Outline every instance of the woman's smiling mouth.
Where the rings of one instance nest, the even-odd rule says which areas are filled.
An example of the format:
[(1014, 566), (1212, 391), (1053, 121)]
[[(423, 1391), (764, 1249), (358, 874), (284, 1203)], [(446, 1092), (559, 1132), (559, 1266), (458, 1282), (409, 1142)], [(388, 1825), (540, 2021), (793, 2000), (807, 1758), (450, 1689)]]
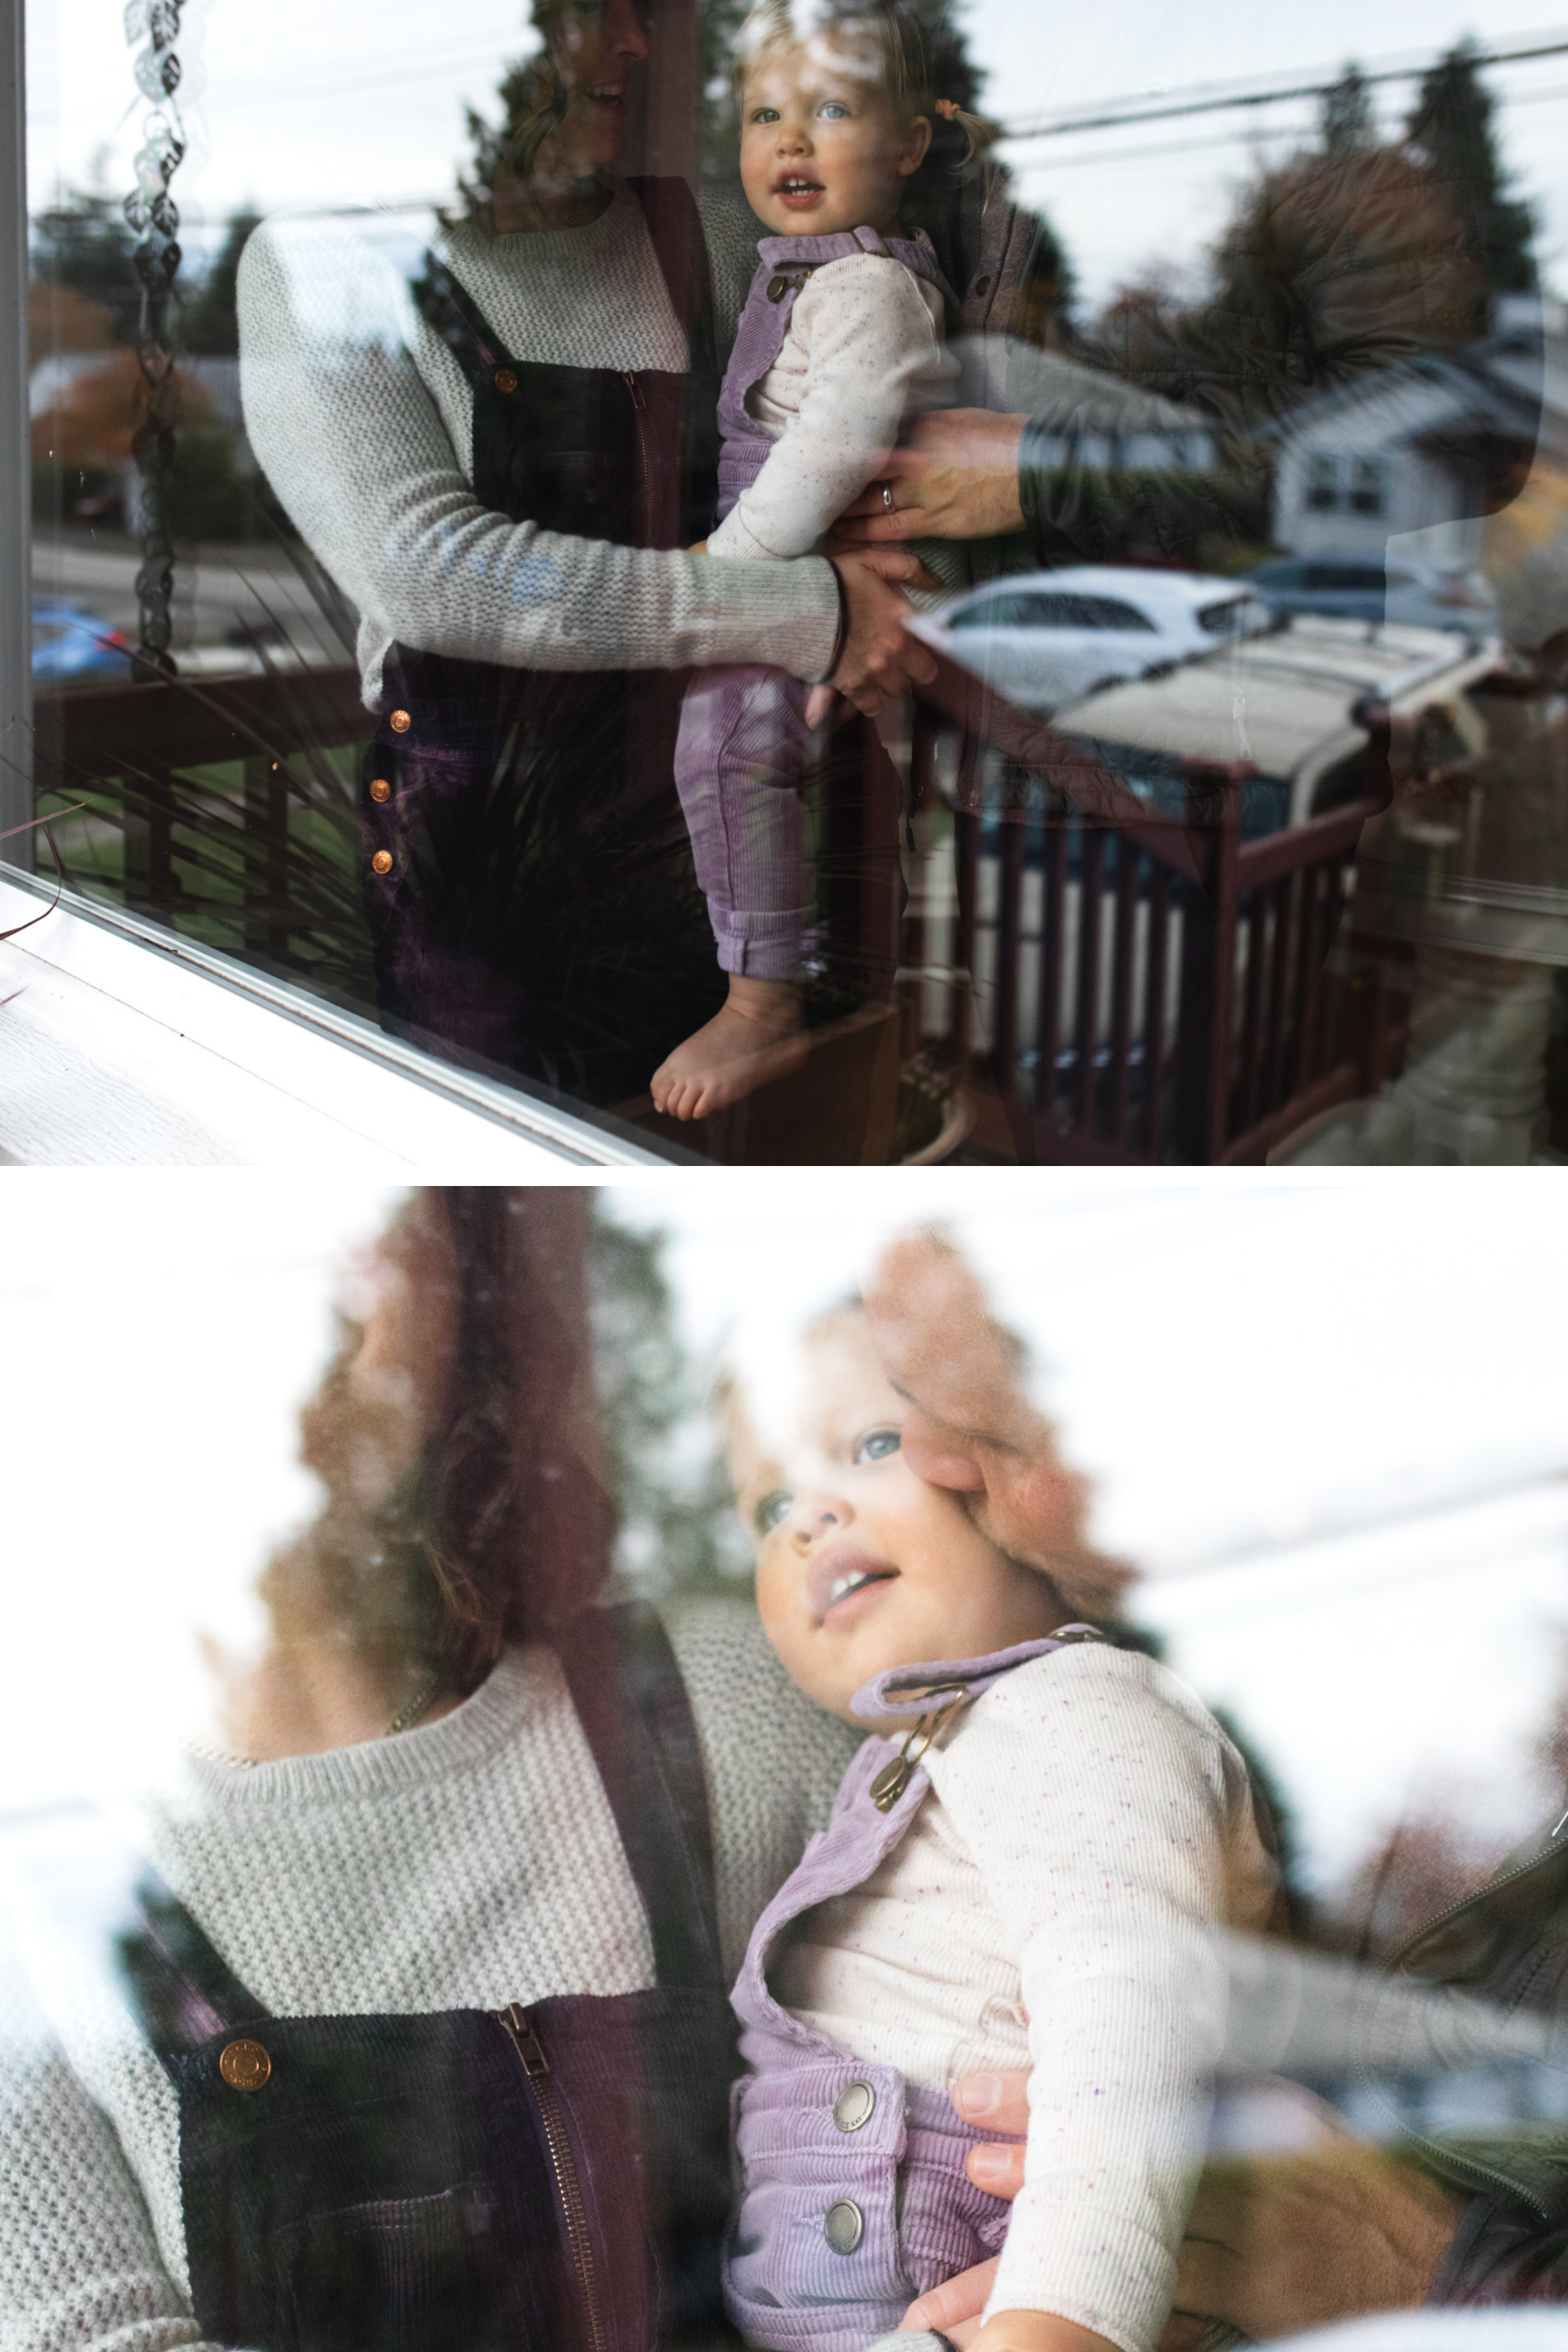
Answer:
[(877, 1586), (895, 1580), (899, 1571), (889, 1563), (844, 1547), (836, 1547), (814, 1560), (808, 1578), (808, 1595), (813, 1614), (819, 1625), (831, 1620), (841, 1624), (863, 1612), (854, 1605)]

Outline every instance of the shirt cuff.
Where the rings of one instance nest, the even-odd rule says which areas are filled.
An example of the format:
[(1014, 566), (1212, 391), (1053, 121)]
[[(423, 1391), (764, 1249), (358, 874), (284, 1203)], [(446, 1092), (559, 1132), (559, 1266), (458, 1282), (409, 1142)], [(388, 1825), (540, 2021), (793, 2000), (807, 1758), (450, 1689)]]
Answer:
[(1026, 422), (1020, 439), (1017, 461), (1019, 500), (1024, 527), (1038, 557), (1043, 554), (1047, 523), (1041, 508), (1046, 475), (1055, 469), (1054, 438), (1038, 420), (1031, 418)]

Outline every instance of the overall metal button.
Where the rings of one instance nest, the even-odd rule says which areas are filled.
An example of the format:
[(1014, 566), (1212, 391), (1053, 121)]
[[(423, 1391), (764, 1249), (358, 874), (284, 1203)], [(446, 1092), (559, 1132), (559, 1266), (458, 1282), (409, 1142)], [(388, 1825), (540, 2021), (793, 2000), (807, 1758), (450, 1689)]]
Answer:
[(503, 367), (496, 372), (493, 380), (496, 388), (504, 394), (510, 394), (517, 391), (519, 379), (515, 372), (510, 368)]
[(783, 274), (775, 274), (770, 278), (766, 290), (768, 301), (772, 304), (777, 304), (790, 287), (790, 279)]
[(390, 799), (392, 793), (392, 785), (386, 779), (378, 778), (372, 781), (369, 788), (371, 799), (379, 803), (384, 803)]
[(412, 726), (411, 715), (407, 710), (399, 709), (393, 711), (390, 717), (390, 723), (394, 730), (399, 733), (405, 733)]
[(243, 2092), (254, 2092), (262, 2087), (269, 2078), (271, 2068), (270, 2056), (263, 2045), (250, 2039), (238, 2039), (226, 2045), (220, 2053), (217, 2065), (223, 2080), (231, 2087)]
[(373, 869), (377, 875), (384, 876), (391, 871), (394, 861), (391, 854), (384, 850), (375, 852), (371, 861)]
[(865, 2081), (855, 2081), (846, 2086), (836, 2100), (832, 2112), (834, 2123), (841, 2132), (858, 2132), (869, 2119), (877, 2104), (874, 2087)]
[(851, 2200), (840, 2200), (830, 2206), (825, 2217), (824, 2234), (830, 2248), (837, 2253), (847, 2256), (858, 2248), (864, 2234), (864, 2217), (860, 2208)]

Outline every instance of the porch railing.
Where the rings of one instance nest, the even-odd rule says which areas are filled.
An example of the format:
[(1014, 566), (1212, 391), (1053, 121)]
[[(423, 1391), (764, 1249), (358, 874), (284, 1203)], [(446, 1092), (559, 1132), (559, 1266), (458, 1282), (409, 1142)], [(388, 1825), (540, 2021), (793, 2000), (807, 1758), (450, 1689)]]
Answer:
[(1318, 981), (1345, 908), (1361, 826), (1384, 803), (1371, 797), (1245, 845), (1240, 839), (1246, 770), (1190, 765), (1181, 818), (1153, 808), (1084, 749), (994, 693), (942, 656), (937, 679), (918, 701), (911, 766), (918, 789), (933, 774), (936, 730), (944, 719), (961, 731), (961, 770), (973, 778), (980, 745), (1002, 758), (1025, 804), (986, 808), (978, 791), (961, 791), (953, 823), (956, 886), (948, 986), (930, 990), (929, 914), (917, 906), (905, 960), (906, 982), (923, 1009), (916, 1023), (926, 1048), (960, 1064), (973, 1054), (990, 1073), (1018, 1143), (1037, 1160), (1216, 1163), (1261, 1160), (1284, 1107), (1339, 1100), (1362, 1089), (1365, 1051)]
[[(1397, 1055), (1384, 1006), (1371, 1003), (1363, 968), (1341, 991), (1314, 985), (1345, 911), (1355, 844), (1374, 799), (1245, 845), (1240, 841), (1241, 781), (1218, 770), (1191, 773), (1182, 818), (1153, 809), (1089, 754), (942, 657), (938, 679), (918, 702), (911, 753), (915, 793), (929, 794), (939, 726), (954, 727), (1043, 787), (1039, 807), (959, 808), (952, 824), (956, 903), (939, 959), (928, 910), (917, 900), (904, 924), (905, 1041), (961, 1066), (973, 1055), (993, 1078), (1021, 1148), (1037, 1160), (1215, 1162), (1260, 1159), (1283, 1105), (1315, 1107), (1373, 1088)], [(348, 664), (214, 681), (89, 689), (38, 698), (36, 770), (42, 793), (90, 803), (79, 825), (121, 835), (115, 870), (73, 877), (263, 964), (362, 1003), (368, 982), (358, 904), (358, 840), (347, 750), (370, 733), (355, 668)], [(1342, 937), (1336, 954), (1355, 965), (1354, 944)]]

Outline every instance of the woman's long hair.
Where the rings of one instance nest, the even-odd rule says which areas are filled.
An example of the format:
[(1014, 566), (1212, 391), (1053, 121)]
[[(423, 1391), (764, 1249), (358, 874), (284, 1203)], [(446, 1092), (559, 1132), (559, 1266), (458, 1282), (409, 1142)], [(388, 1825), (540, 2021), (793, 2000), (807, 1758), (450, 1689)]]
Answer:
[(588, 1194), (574, 1188), (457, 1187), (415, 1192), (374, 1247), (380, 1274), (401, 1287), (400, 1339), (369, 1381), (363, 1376), (369, 1315), (342, 1314), (334, 1360), (301, 1414), (301, 1454), (326, 1488), (321, 1511), (267, 1567), (258, 1585), (279, 1653), (302, 1640), (329, 1641), (399, 1688), (416, 1674), (461, 1696), (478, 1687), (508, 1644), (545, 1640), (596, 1596), (607, 1574), (614, 1522), (598, 1467), (585, 1299)]

